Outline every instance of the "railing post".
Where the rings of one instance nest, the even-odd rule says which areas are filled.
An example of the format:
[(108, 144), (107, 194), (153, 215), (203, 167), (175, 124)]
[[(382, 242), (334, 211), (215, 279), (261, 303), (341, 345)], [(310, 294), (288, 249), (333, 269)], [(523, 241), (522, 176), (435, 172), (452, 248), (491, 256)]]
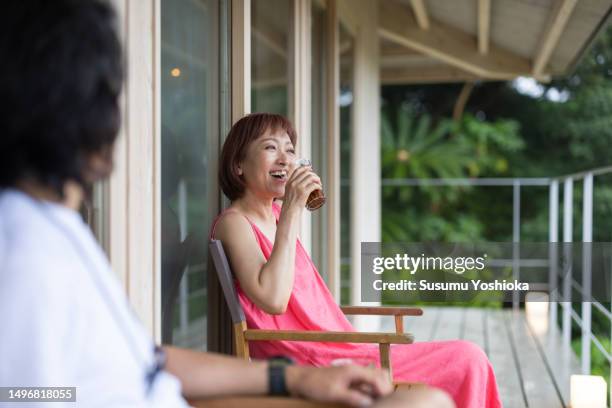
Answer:
[[(515, 179), (513, 185), (513, 268), (512, 266), (513, 274), (513, 279), (518, 281), (520, 278), (520, 266), (519, 262), (520, 258), (520, 247), (519, 249), (520, 237), (520, 180)], [(519, 291), (513, 291), (512, 296), (513, 311), (518, 311), (520, 299), (519, 296)]]
[(556, 180), (552, 180), (549, 186), (549, 286), (549, 298), (550, 304), (549, 315), (549, 327), (556, 332), (557, 328), (557, 315), (558, 287), (559, 283), (558, 276), (558, 230), (559, 196), (559, 182)]
[(572, 306), (571, 302), (572, 278), (572, 255), (570, 243), (572, 242), (573, 224), (572, 214), (573, 206), (573, 179), (570, 177), (564, 180), (563, 222), (563, 248), (564, 254), (563, 301), (562, 334), (564, 350), (567, 351), (571, 350), (571, 314)]
[(592, 213), (593, 201), (593, 174), (589, 173), (584, 177), (583, 200), (583, 221), (582, 242), (583, 240), (582, 261), (583, 276), (582, 283), (583, 294), (582, 301), (582, 333), (581, 344), (582, 348), (581, 363), (582, 373), (589, 376), (591, 369), (591, 321), (592, 317), (591, 302), (591, 294), (592, 280), (591, 275), (592, 263), (592, 227), (593, 217)]

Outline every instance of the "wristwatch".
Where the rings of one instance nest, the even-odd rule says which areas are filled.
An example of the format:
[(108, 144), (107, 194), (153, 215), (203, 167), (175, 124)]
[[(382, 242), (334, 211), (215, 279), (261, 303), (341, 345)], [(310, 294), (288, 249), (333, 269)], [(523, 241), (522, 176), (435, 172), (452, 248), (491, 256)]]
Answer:
[(285, 378), (285, 369), (288, 365), (292, 365), (294, 363), (289, 357), (279, 356), (278, 357), (274, 357), (268, 360), (268, 394), (272, 396), (288, 396), (289, 392), (286, 385)]

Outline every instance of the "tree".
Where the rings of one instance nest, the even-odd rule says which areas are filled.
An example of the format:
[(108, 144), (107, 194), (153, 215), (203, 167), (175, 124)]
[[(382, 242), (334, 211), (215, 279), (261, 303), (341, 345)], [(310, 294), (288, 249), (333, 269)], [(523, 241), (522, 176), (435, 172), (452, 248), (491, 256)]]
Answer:
[[(402, 105), (394, 112), (390, 107), (384, 110), (381, 119), (381, 159), (383, 179), (405, 179), (460, 178), (477, 177), (482, 173), (503, 174), (508, 172), (506, 153), (521, 150), (524, 144), (518, 133), (519, 129), (516, 122), (507, 120), (485, 122), (466, 114), (459, 123), (449, 119), (442, 119), (435, 124), (428, 114), (417, 115), (410, 106)], [(409, 186), (383, 186), (383, 241), (403, 241), (440, 240), (453, 242), (484, 239), (485, 221), (477, 215), (466, 215), (464, 211), (465, 200), (475, 195), (472, 188), (458, 186), (452, 187), (424, 186), (411, 187)], [(392, 116), (397, 120), (395, 126), (391, 120)]]

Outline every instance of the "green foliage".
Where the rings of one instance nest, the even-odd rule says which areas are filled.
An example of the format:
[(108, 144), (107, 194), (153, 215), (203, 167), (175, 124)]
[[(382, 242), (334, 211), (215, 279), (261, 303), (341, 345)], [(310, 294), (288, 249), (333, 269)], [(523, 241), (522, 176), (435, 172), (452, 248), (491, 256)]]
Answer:
[[(381, 118), (381, 162), (383, 179), (414, 178), (420, 179), (476, 177), (483, 173), (504, 175), (508, 172), (507, 153), (520, 151), (525, 144), (520, 136), (518, 123), (511, 120), (500, 120), (493, 122), (482, 121), (468, 114), (458, 124), (447, 118), (434, 122), (428, 114), (416, 115), (412, 109), (404, 105), (395, 112), (390, 108), (383, 110)], [(448, 187), (428, 186), (407, 187), (385, 186), (382, 191), (384, 207), (383, 226), (383, 241), (439, 241), (456, 242), (483, 240), (484, 220), (462, 212), (462, 200), (473, 193), (473, 189), (465, 186)], [(396, 117), (396, 125), (391, 122), (391, 117)]]
[[(609, 165), (612, 161), (612, 28), (608, 28), (596, 42), (570, 75), (543, 85), (542, 97), (534, 97), (519, 93), (511, 83), (486, 83), (477, 85), (466, 107), (466, 113), (458, 125), (450, 120), (450, 111), (459, 89), (454, 85), (439, 85), (383, 88), (382, 137), (382, 178), (526, 177), (552, 177)], [(512, 194), (511, 188), (419, 187), (387, 187), (383, 188), (383, 237), (397, 239), (473, 240), (480, 238), (495, 241), (511, 240)], [(548, 192), (546, 188), (521, 188), (521, 240), (526, 241), (543, 241), (548, 239)], [(594, 214), (594, 241), (612, 241), (612, 176), (598, 176), (595, 181)], [(576, 225), (581, 225), (581, 186), (578, 182), (574, 189), (574, 218)], [(574, 238), (580, 240), (580, 228), (574, 228)], [(554, 94), (564, 96), (555, 99)]]

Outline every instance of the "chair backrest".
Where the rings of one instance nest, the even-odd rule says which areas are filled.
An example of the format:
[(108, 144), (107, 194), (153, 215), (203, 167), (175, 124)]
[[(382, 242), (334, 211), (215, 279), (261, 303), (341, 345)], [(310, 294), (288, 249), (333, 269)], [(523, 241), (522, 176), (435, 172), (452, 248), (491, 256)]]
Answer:
[(245, 315), (237, 296), (229, 263), (224, 251), (221, 241), (212, 239), (209, 245), (209, 251), (212, 258), (213, 264), (223, 291), (225, 299), (231, 315), (232, 320), (234, 324), (244, 322), (246, 321)]

